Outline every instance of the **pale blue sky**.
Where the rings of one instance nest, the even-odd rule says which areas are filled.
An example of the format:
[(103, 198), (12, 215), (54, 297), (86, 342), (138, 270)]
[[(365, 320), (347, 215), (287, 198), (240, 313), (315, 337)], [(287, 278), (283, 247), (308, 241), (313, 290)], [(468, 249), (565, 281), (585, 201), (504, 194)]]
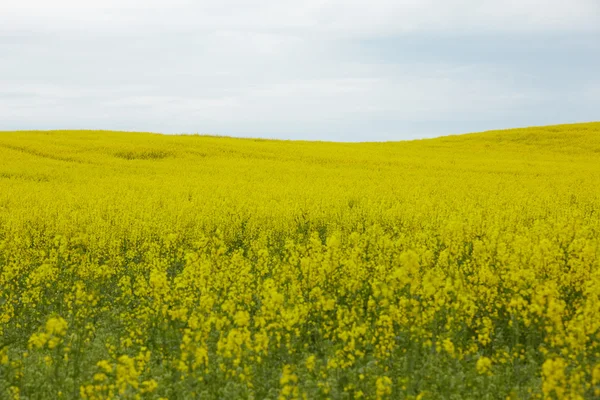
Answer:
[(0, 130), (27, 129), (104, 129), (149, 131), (169, 133), (202, 133), (273, 138), (350, 141), (409, 139), (500, 128), (600, 120), (600, 7), (600, 0), (507, 0), (501, 1), (449, 0), (330, 0), (280, 1), (96, 0), (81, 1), (3, 0), (0, 9)]

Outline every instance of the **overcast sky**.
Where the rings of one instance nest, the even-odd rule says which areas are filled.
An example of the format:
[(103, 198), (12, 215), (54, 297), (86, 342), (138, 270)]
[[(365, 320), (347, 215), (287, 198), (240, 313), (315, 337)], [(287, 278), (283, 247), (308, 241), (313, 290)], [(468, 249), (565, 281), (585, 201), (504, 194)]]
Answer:
[(600, 120), (600, 0), (255, 0), (188, 0), (0, 0), (0, 130), (29, 129), (103, 129), (148, 131), (170, 133), (202, 133), (273, 138), (349, 141), (410, 139), (499, 128)]

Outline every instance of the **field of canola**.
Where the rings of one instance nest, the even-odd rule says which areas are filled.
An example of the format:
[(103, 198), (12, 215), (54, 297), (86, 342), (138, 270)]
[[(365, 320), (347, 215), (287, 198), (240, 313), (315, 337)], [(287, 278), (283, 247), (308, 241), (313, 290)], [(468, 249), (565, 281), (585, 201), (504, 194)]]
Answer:
[(358, 144), (260, 140), (95, 131), (0, 132), (0, 399), (424, 399), (590, 399), (600, 397), (600, 122), (481, 133), (407, 142)]

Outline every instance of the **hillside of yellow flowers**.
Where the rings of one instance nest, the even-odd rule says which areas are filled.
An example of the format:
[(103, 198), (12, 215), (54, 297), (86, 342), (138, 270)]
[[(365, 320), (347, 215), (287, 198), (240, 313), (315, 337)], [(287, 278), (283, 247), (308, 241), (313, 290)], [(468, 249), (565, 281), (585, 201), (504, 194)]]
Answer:
[(600, 122), (479, 133), (413, 141), (381, 143), (339, 143), (240, 139), (192, 135), (170, 136), (153, 134), (98, 131), (0, 132), (0, 399), (587, 399), (600, 398)]

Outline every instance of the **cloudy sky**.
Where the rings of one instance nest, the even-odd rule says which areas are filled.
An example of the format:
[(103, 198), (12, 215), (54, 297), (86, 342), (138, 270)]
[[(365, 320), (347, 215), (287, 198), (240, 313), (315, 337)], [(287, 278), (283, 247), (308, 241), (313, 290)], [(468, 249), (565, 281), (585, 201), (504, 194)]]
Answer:
[(353, 141), (410, 139), (498, 128), (600, 120), (600, 0), (224, 0), (0, 0), (0, 130), (27, 129), (103, 129), (148, 131), (170, 133), (202, 133), (273, 138)]

